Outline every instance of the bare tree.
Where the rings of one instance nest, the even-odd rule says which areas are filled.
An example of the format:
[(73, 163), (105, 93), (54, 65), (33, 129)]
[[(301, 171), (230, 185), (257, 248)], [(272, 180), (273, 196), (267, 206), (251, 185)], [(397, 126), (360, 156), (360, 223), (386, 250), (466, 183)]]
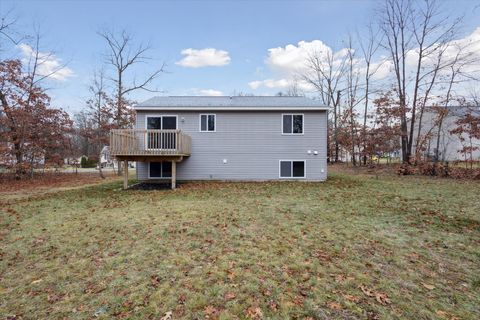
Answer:
[[(448, 113), (448, 107), (453, 97), (454, 85), (464, 81), (473, 79), (471, 74), (464, 69), (478, 64), (479, 62), (474, 52), (470, 50), (471, 43), (465, 46), (454, 46), (456, 54), (447, 64), (448, 68), (448, 73), (444, 76), (447, 86), (445, 95), (443, 98), (442, 105), (445, 110), (440, 113), (440, 118), (438, 122), (438, 128), (436, 140), (435, 161), (439, 161), (439, 150), (442, 131), (443, 120)], [(473, 78), (477, 82), (478, 79)]]
[[(372, 78), (378, 71), (384, 61), (374, 64), (373, 60), (375, 55), (380, 47), (381, 39), (381, 29), (374, 30), (373, 26), (370, 24), (367, 29), (368, 33), (365, 37), (361, 37), (357, 32), (357, 37), (360, 39), (359, 44), (362, 54), (363, 62), (365, 66), (364, 75), (364, 98), (363, 126), (362, 129), (362, 139), (363, 149), (367, 150), (367, 124), (369, 104), (371, 88), (371, 82)], [(364, 151), (363, 158), (363, 164), (366, 165), (367, 161), (367, 155)]]
[(411, 4), (409, 0), (385, 0), (382, 10), (380, 25), (384, 34), (385, 48), (390, 52), (390, 59), (393, 65), (396, 85), (396, 89), (399, 100), (399, 105), (401, 110), (400, 119), (401, 136), (402, 158), (403, 162), (409, 162), (408, 151), (407, 104), (406, 95), (407, 86), (406, 61), (407, 53), (411, 47), (412, 40), (412, 36), (409, 32), (409, 21), (411, 21)]
[(381, 21), (381, 27), (384, 34), (384, 46), (390, 53), (390, 60), (394, 68), (396, 89), (402, 111), (401, 118), (401, 126), (402, 158), (403, 162), (410, 162), (413, 151), (414, 131), (421, 128), (416, 126), (418, 109), (420, 105), (420, 118), (423, 114), (423, 106), (428, 100), (433, 88), (439, 84), (438, 72), (449, 65), (443, 62), (444, 57), (442, 53), (447, 45), (453, 40), (462, 18), (452, 18), (442, 12), (440, 4), (434, 0), (415, 1), (407, 0), (385, 0), (385, 4), (382, 10)]
[(291, 83), (289, 87), (287, 89), (286, 95), (289, 96), (305, 96), (305, 95), (304, 91), (300, 88), (299, 81), (299, 79), (295, 78), (294, 78)]
[[(20, 37), (14, 27), (17, 21), (17, 19), (16, 18), (12, 16), (12, 11), (9, 11), (0, 17), (0, 39), (5, 38), (7, 41), (12, 43), (16, 45), (23, 37)], [(3, 41), (0, 41), (0, 50), (2, 49), (1, 44), (2, 46)]]
[(143, 80), (137, 81), (134, 75), (132, 81), (128, 81), (127, 77), (127, 73), (134, 70), (135, 66), (153, 60), (147, 54), (151, 47), (143, 44), (135, 45), (132, 36), (124, 30), (119, 33), (115, 33), (112, 31), (106, 31), (98, 32), (99, 36), (104, 39), (108, 47), (108, 52), (106, 55), (106, 61), (114, 70), (114, 75), (111, 79), (115, 85), (116, 105), (117, 108), (115, 116), (116, 125), (120, 128), (125, 124), (122, 121), (122, 114), (125, 107), (125, 97), (130, 93), (137, 90), (144, 90), (152, 92), (159, 92), (150, 87), (155, 79), (157, 79), (164, 71), (164, 64), (149, 74), (147, 74)]
[(99, 169), (99, 173), (102, 178), (105, 178), (102, 171), (101, 154), (103, 147), (108, 144), (109, 131), (112, 127), (112, 122), (114, 109), (111, 100), (106, 91), (107, 90), (105, 80), (105, 71), (102, 69), (94, 72), (92, 81), (89, 87), (89, 91), (92, 97), (87, 102), (88, 112), (88, 116), (91, 120), (93, 124), (92, 132), (88, 133), (91, 137), (96, 148), (95, 152), (99, 155), (99, 160), (98, 165)]
[[(426, 0), (423, 6), (411, 14), (412, 22), (412, 32), (414, 37), (417, 55), (417, 59), (412, 100), (409, 138), (407, 148), (409, 158), (412, 153), (412, 148), (415, 126), (417, 106), (421, 87), (421, 81), (432, 74), (431, 79), (431, 84), (435, 84), (437, 69), (442, 68), (443, 51), (448, 45), (456, 33), (457, 27), (461, 19), (457, 18), (451, 23), (449, 18), (441, 15), (440, 7), (435, 0)], [(433, 71), (422, 71), (426, 60), (438, 53), (436, 59), (437, 63), (433, 67)]]
[(306, 72), (301, 76), (303, 80), (310, 84), (314, 87), (320, 98), (320, 99), (325, 105), (333, 108), (333, 123), (335, 152), (334, 159), (335, 163), (339, 161), (338, 121), (338, 119), (340, 112), (340, 102), (341, 94), (340, 87), (342, 84), (346, 70), (347, 54), (340, 54), (339, 56), (335, 56), (333, 52), (329, 50), (326, 52), (319, 52), (317, 51), (310, 53), (306, 63)]
[[(116, 112), (114, 116), (114, 121), (118, 129), (129, 125), (128, 121), (125, 116), (127, 114), (128, 119), (128, 109), (126, 97), (129, 93), (139, 90), (143, 90), (153, 92), (159, 91), (150, 87), (153, 83), (164, 71), (165, 64), (162, 64), (159, 68), (148, 74), (142, 80), (137, 81), (135, 76), (130, 75), (131, 81), (128, 80), (129, 72), (134, 70), (137, 65), (153, 60), (147, 53), (152, 49), (149, 45), (140, 44), (138, 45), (134, 44), (133, 37), (124, 30), (118, 33), (111, 31), (106, 31), (98, 32), (99, 36), (106, 41), (108, 49), (106, 56), (106, 63), (114, 68), (114, 74), (111, 78), (115, 86)], [(118, 174), (122, 173), (121, 164), (118, 167)]]
[(357, 106), (362, 102), (363, 97), (359, 98), (358, 93), (360, 89), (360, 70), (353, 46), (352, 36), (350, 36), (348, 40), (348, 45), (345, 78), (346, 78), (346, 86), (345, 90), (346, 94), (346, 104), (347, 108), (348, 127), (350, 138), (350, 149), (352, 164), (356, 166), (356, 156), (357, 132), (357, 114), (355, 110)]

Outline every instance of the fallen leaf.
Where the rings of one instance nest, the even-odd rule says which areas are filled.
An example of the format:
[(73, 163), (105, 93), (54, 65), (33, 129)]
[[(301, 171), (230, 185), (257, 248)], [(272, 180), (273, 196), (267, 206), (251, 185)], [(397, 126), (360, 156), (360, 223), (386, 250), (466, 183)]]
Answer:
[(152, 275), (151, 278), (151, 285), (156, 288), (160, 283), (160, 278), (156, 275)]
[(205, 318), (209, 319), (217, 315), (219, 311), (218, 309), (211, 305), (210, 305), (204, 308), (204, 310)]
[(377, 301), (378, 302), (383, 305), (386, 305), (391, 303), (391, 301), (386, 293), (375, 293), (375, 297)]
[(435, 289), (435, 286), (428, 284), (422, 282), (423, 287), (424, 287), (429, 290), (431, 290)]
[(235, 293), (231, 292), (227, 292), (225, 295), (225, 300), (229, 301), (234, 299), (236, 297)]
[(275, 301), (271, 300), (268, 303), (268, 305), (270, 309), (270, 310), (275, 311), (277, 311), (278, 307), (277, 303)]
[(344, 294), (343, 297), (347, 300), (352, 301), (350, 302), (354, 302), (356, 303), (360, 301), (360, 298), (352, 295), (346, 294)]
[(302, 296), (296, 295), (293, 300), (292, 303), (298, 306), (302, 306), (304, 303), (304, 298)]
[(366, 295), (370, 297), (374, 297), (376, 295), (373, 292), (373, 291), (362, 285), (360, 285), (360, 288), (362, 292)]
[(234, 271), (228, 271), (228, 275), (226, 276), (230, 279), (228, 280), (233, 280), (236, 276), (236, 275)]
[(346, 278), (343, 275), (339, 274), (340, 275), (336, 275), (335, 278), (335, 282), (339, 283), (344, 282)]
[(37, 279), (39, 280), (35, 280), (31, 282), (31, 284), (35, 284), (39, 283), (43, 281), (43, 279)]
[(185, 294), (182, 294), (178, 297), (177, 302), (180, 304), (184, 304), (186, 299), (186, 298)]
[(447, 316), (447, 312), (441, 310), (437, 310), (436, 313), (438, 316), (445, 317)]
[(386, 305), (391, 303), (391, 301), (386, 293), (379, 292), (375, 292), (372, 290), (363, 285), (361, 285), (359, 286), (362, 292), (369, 297), (375, 297), (376, 301), (383, 305)]
[(332, 258), (325, 252), (321, 250), (317, 250), (311, 255), (314, 257), (318, 259), (323, 261), (328, 262), (332, 261)]
[(47, 295), (47, 301), (50, 303), (54, 303), (59, 301), (62, 300), (62, 296), (60, 295), (54, 294), (52, 293)]
[(163, 320), (171, 320), (172, 318), (172, 313), (173, 315), (172, 311), (167, 311), (169, 312), (166, 312), (164, 316), (160, 319)]
[(330, 302), (328, 303), (327, 304), (327, 305), (330, 309), (335, 310), (341, 310), (342, 308), (340, 304), (336, 302)]
[(263, 318), (263, 314), (260, 308), (258, 307), (251, 307), (247, 309), (246, 314), (247, 318), (254, 319), (261, 319)]
[(374, 311), (367, 311), (367, 319), (370, 320), (379, 320), (380, 318), (378, 314)]

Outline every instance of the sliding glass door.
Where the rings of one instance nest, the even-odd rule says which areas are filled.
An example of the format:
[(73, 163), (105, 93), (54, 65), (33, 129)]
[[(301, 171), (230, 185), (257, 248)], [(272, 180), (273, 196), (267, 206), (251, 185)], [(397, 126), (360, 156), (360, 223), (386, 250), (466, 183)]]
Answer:
[[(176, 149), (176, 133), (172, 131), (173, 132), (151, 131), (147, 131), (147, 149)], [(146, 121), (147, 130), (177, 130), (177, 116), (147, 116)]]

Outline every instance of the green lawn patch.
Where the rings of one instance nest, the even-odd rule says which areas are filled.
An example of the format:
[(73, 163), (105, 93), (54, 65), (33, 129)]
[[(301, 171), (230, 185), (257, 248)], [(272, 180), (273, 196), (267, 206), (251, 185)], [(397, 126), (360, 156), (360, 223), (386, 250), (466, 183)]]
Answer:
[(0, 318), (49, 319), (133, 318), (138, 319), (160, 319), (171, 315), (173, 319), (261, 319), (396, 319), (474, 319), (480, 312), (480, 183), (416, 177), (373, 177), (361, 175), (351, 177), (335, 172), (326, 183), (280, 182), (252, 183), (225, 183), (207, 182), (182, 184), (181, 189), (153, 191), (120, 190), (121, 182), (109, 183), (34, 197), (4, 201), (0, 210)]

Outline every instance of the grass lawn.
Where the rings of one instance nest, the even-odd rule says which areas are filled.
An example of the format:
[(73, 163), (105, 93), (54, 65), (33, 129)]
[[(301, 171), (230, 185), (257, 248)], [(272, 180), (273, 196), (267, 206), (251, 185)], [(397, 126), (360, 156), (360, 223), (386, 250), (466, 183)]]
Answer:
[(0, 319), (80, 319), (101, 318), (176, 319), (261, 319), (478, 319), (480, 311), (480, 183), (431, 178), (355, 175), (333, 173), (326, 183), (276, 182), (264, 183), (189, 183), (174, 191), (120, 191), (121, 182), (110, 182), (78, 189), (3, 199), (0, 209)]

